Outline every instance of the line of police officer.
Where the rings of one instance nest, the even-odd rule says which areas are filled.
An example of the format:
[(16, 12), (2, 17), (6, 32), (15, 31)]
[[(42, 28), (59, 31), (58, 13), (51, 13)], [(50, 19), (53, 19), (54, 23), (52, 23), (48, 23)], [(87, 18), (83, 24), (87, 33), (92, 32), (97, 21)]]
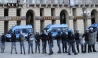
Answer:
[[(68, 55), (71, 55), (71, 50), (72, 48), (72, 53), (73, 51), (74, 55), (77, 55), (80, 51), (79, 48), (79, 43), (81, 46), (81, 52), (84, 53), (85, 53), (87, 49), (87, 44), (88, 46), (88, 50), (89, 54), (91, 52), (97, 52), (95, 49), (95, 44), (97, 35), (97, 31), (95, 29), (91, 28), (90, 29), (86, 29), (86, 31), (81, 38), (78, 28), (77, 30), (76, 28), (76, 33), (75, 31), (74, 35), (71, 29), (68, 30), (68, 32), (67, 34), (64, 28), (61, 33), (60, 29), (59, 31), (58, 29), (58, 34), (57, 34), (55, 39), (57, 40), (58, 52), (56, 53), (61, 53), (61, 45), (60, 47), (62, 41), (62, 49), (63, 53), (68, 53)], [(40, 35), (38, 31), (37, 31), (35, 35), (31, 33), (29, 34), (27, 39), (28, 43), (28, 55), (30, 52), (30, 48), (31, 46), (31, 51), (33, 55), (33, 42), (35, 37), (35, 53), (37, 53), (37, 48), (39, 53), (40, 53), (40, 38), (42, 41), (42, 54), (47, 53), (46, 50), (47, 41), (48, 41), (49, 51), (49, 55), (52, 55), (53, 53), (52, 46), (53, 48), (53, 40), (51, 31), (49, 30), (46, 32), (44, 29)], [(12, 33), (12, 35), (11, 40), (12, 38), (11, 43), (11, 53), (12, 55), (12, 50), (15, 49), (15, 53), (17, 54), (16, 45), (16, 37), (14, 33)], [(24, 34), (20, 33), (20, 38), (19, 39), (20, 45), (21, 55), (22, 53), (22, 47), (24, 51), (24, 55), (25, 53), (25, 49), (24, 40), (25, 40), (23, 35)], [(5, 39), (6, 41), (4, 34), (2, 34), (1, 39), (2, 46), (1, 47), (1, 53), (4, 53), (5, 45)], [(82, 42), (84, 36), (85, 38), (85, 43)], [(75, 46), (75, 44), (78, 52), (78, 53), (76, 51)]]

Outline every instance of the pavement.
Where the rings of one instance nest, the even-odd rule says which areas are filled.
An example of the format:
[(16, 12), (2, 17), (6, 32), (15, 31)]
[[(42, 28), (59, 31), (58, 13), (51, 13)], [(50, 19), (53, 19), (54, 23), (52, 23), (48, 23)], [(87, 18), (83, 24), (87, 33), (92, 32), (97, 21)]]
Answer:
[[(55, 40), (54, 40), (54, 47), (53, 47), (53, 51), (54, 52), (53, 55), (48, 55), (48, 52), (50, 52), (48, 51), (49, 49), (48, 49), (48, 45), (47, 45), (47, 54), (42, 54), (42, 44), (41, 44), (41, 53), (39, 54), (40, 53), (28, 54), (28, 42), (25, 42), (25, 49), (26, 49), (26, 54), (24, 55), (24, 54), (20, 54), (20, 45), (19, 42), (16, 43), (16, 46), (17, 46), (17, 52), (18, 54), (15, 54), (15, 51), (13, 50), (13, 53), (11, 55), (10, 52), (11, 52), (11, 42), (6, 42), (6, 45), (5, 45), (5, 53), (0, 53), (0, 58), (98, 58), (98, 52), (92, 52), (92, 53), (82, 53), (81, 52), (76, 55), (75, 55), (72, 53), (72, 55), (68, 55), (68, 53), (61, 53), (61, 54), (58, 54), (57, 51), (58, 51), (58, 48)], [(96, 50), (98, 51), (98, 43), (96, 43)], [(35, 44), (33, 45), (33, 48), (35, 48)], [(0, 52), (1, 52), (1, 49), (0, 49)], [(35, 52), (35, 49), (34, 49)], [(34, 43), (34, 42), (33, 43)]]

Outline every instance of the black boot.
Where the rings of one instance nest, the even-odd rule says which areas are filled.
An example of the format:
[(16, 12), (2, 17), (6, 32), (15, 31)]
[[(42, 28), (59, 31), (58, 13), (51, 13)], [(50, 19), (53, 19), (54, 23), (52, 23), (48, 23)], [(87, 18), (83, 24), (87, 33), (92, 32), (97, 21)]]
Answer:
[(92, 44), (93, 52), (97, 52), (95, 49), (95, 43), (93, 46)]
[(79, 53), (74, 53), (74, 55), (77, 55)]

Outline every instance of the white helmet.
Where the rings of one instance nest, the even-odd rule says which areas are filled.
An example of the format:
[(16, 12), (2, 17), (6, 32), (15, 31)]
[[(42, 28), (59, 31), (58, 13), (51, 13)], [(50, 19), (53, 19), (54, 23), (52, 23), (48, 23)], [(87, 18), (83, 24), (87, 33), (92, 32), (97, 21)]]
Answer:
[(90, 28), (90, 30), (93, 30), (93, 28)]
[(4, 35), (4, 33), (1, 34)]
[(38, 33), (40, 31), (35, 31)]
[(87, 31), (90, 29), (86, 28)]
[(76, 31), (79, 31), (79, 29), (76, 29)]

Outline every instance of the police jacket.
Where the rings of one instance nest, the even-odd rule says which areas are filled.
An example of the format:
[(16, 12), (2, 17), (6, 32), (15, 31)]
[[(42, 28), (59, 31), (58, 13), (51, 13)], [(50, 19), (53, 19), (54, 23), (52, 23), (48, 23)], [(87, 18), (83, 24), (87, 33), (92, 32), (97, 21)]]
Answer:
[(85, 32), (82, 37), (85, 37), (85, 41), (88, 41), (89, 39), (89, 33)]
[(80, 40), (79, 37), (79, 33), (75, 33), (74, 36), (75, 40)]
[(68, 32), (68, 43), (72, 45), (75, 41), (74, 42), (75, 38), (74, 40), (74, 35), (70, 32)]
[(68, 42), (70, 40), (74, 41), (74, 35), (70, 32), (68, 32)]
[(97, 43), (98, 41), (98, 30), (97, 32)]
[(56, 39), (59, 40), (61, 40), (62, 36), (61, 38), (61, 33), (59, 31), (57, 35), (56, 34)]
[(38, 43), (40, 42), (40, 35), (39, 34), (35, 34), (35, 42)]
[(67, 35), (64, 31), (61, 35), (62, 39), (62, 41), (67, 41)]
[(52, 42), (52, 34), (53, 33), (49, 32), (47, 38), (48, 42)]
[(6, 40), (5, 35), (2, 35), (1, 38), (1, 42), (4, 43), (5, 43)]
[(41, 40), (44, 42), (46, 42), (47, 38), (47, 35), (44, 33), (43, 33), (39, 36), (41, 36)]
[(16, 42), (16, 35), (13, 33), (11, 37), (11, 42)]

